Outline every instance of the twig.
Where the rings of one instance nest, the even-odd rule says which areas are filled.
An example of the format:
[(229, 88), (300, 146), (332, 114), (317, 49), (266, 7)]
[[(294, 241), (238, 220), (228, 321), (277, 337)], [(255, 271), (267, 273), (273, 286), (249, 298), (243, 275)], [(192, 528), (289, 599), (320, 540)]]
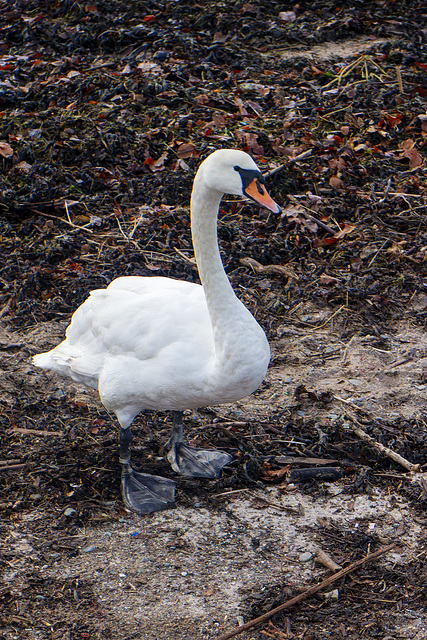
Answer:
[(393, 543), (385, 547), (362, 558), (324, 580), (320, 583), (309, 588), (305, 591), (268, 612), (218, 637), (217, 640), (227, 640), (257, 625), (265, 622), (277, 614), (287, 609), (304, 600), (348, 574), (369, 562), (373, 561), (393, 548), (396, 543)]
[(311, 330), (315, 330), (319, 329), (323, 327), (331, 321), (342, 309), (346, 307), (347, 306), (343, 304), (326, 320), (321, 324), (315, 326), (309, 325), (309, 329)]
[(10, 465), (0, 466), (0, 471), (16, 471), (21, 469), (25, 467), (27, 465), (23, 464), (12, 464)]
[(400, 67), (396, 66), (396, 73), (399, 91), (400, 93), (404, 93), (404, 91), (401, 73)]
[(285, 168), (289, 167), (299, 161), (312, 156), (312, 150), (309, 150), (299, 155), (289, 159), (287, 163), (281, 165), (263, 174), (263, 178), (269, 178)]
[(299, 202), (298, 203), (297, 199), (290, 195), (288, 195), (289, 200), (290, 200), (302, 208), (299, 211), (305, 218), (314, 222), (319, 226), (329, 233), (333, 236), (337, 233), (333, 229), (318, 219), (314, 216), (308, 213), (307, 208)]
[(405, 364), (414, 360), (413, 356), (409, 356), (398, 360), (383, 368), (383, 371), (388, 371), (398, 366), (401, 366)]
[(388, 196), (390, 189), (392, 181), (392, 177), (391, 176), (388, 180), (384, 193), (383, 198), (377, 202), (378, 205), (384, 203)]
[(272, 274), (283, 275), (287, 276), (290, 280), (297, 280), (299, 279), (295, 272), (287, 266), (283, 265), (277, 265), (273, 264), (267, 265), (263, 265), (254, 259), (250, 257), (244, 257), (239, 260), (240, 264), (244, 266), (250, 267), (255, 273), (262, 274)]
[[(346, 417), (355, 424), (350, 426), (351, 430), (362, 440), (370, 444), (381, 453), (385, 455), (406, 469), (411, 472), (416, 472), (420, 470), (421, 466), (420, 464), (413, 464), (394, 451), (378, 442), (371, 436), (364, 431), (361, 427), (362, 426), (354, 417), (347, 415)], [(343, 399), (333, 396), (340, 400)]]
[(65, 434), (64, 432), (50, 431), (45, 430), (29, 429), (14, 427), (12, 427), (11, 431), (13, 432), (25, 434), (35, 434), (41, 436), (64, 436)]

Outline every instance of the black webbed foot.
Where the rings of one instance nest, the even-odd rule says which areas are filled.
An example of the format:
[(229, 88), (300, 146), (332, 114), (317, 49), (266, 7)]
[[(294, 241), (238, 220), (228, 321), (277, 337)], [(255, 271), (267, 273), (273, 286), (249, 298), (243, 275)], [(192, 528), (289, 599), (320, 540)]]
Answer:
[(224, 452), (215, 450), (199, 450), (189, 445), (186, 440), (183, 434), (182, 414), (178, 412), (173, 412), (173, 426), (171, 438), (167, 444), (165, 449), (169, 449), (167, 457), (172, 467), (176, 472), (188, 477), (213, 478), (218, 478), (223, 467), (232, 460), (232, 456)]
[(143, 473), (138, 473), (134, 471), (127, 465), (123, 465), (122, 480), (122, 493), (124, 502), (127, 507), (138, 514), (143, 515), (170, 507), (173, 503), (175, 498), (175, 489), (176, 483), (169, 479)]
[(168, 453), (167, 457), (173, 469), (177, 472), (187, 477), (214, 478), (218, 478), (223, 467), (232, 460), (232, 456), (224, 452), (213, 450), (199, 450), (192, 447), (185, 443), (174, 443)]

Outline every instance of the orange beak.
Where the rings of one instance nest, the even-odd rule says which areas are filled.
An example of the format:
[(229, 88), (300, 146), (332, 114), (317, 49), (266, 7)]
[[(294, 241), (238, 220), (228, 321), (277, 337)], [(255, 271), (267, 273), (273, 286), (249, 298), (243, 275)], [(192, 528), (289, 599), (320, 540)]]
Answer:
[(244, 194), (252, 200), (256, 202), (261, 206), (268, 209), (272, 212), (277, 214), (281, 212), (281, 208), (274, 201), (270, 196), (266, 190), (263, 184), (255, 177), (244, 190)]

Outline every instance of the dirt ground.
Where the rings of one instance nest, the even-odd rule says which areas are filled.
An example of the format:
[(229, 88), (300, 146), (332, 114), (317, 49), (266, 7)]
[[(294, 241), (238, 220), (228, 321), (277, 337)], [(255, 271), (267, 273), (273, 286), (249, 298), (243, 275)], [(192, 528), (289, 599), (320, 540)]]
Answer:
[[(0, 267), (0, 475), (1, 541), (0, 640), (209, 640), (267, 612), (333, 574), (318, 557), (320, 549), (342, 567), (394, 542), (394, 548), (318, 593), (237, 637), (243, 639), (426, 640), (427, 370), (426, 202), (425, 141), (427, 137), (426, 10), (419, 2), (302, 3), (282, 5), (262, 0), (250, 3), (211, 3), (207, 8), (188, 2), (89, 3), (1, 2), (0, 71), (1, 244)], [(176, 507), (142, 518), (126, 511), (121, 500), (116, 425), (91, 391), (31, 366), (31, 356), (60, 342), (73, 311), (93, 288), (104, 286), (117, 275), (162, 275), (197, 280), (188, 228), (188, 206), (192, 177), (201, 159), (220, 145), (249, 150), (267, 175), (268, 190), (285, 210), (280, 221), (234, 198), (222, 201), (218, 233), (224, 262), (236, 292), (265, 327), (272, 349), (271, 367), (259, 390), (241, 402), (189, 412), (185, 418), (191, 443), (219, 447), (234, 457), (217, 482), (176, 478), (161, 453), (171, 425), (167, 413), (148, 413), (135, 419), (134, 466), (178, 480)]]

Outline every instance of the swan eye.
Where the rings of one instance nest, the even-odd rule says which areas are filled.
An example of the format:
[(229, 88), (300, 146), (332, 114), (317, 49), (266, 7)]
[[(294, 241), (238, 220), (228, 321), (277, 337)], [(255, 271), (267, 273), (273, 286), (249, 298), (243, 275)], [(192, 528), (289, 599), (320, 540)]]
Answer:
[(234, 166), (234, 170), (238, 172), (240, 171), (240, 167), (236, 165)]

